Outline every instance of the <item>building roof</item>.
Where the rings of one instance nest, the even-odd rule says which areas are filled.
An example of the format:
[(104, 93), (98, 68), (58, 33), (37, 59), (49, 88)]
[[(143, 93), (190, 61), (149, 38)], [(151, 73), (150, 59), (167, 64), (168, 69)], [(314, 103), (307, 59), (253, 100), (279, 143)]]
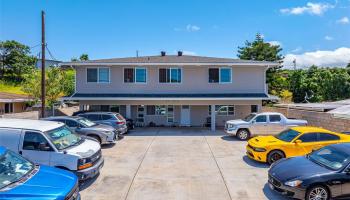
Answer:
[(150, 56), (134, 57), (118, 58), (104, 59), (83, 61), (73, 62), (65, 62), (60, 65), (75, 65), (73, 66), (82, 65), (100, 65), (98, 64), (107, 65), (117, 65), (136, 64), (145, 65), (150, 64), (148, 65), (166, 64), (171, 65), (171, 64), (194, 65), (203, 65), (207, 64), (214, 65), (212, 64), (223, 65), (250, 65), (273, 66), (278, 66), (279, 64), (278, 62), (262, 61), (243, 60), (239, 59), (225, 58), (212, 57), (181, 55), (183, 56), (173, 55), (166, 55), (164, 56)]
[(25, 102), (33, 100), (27, 95), (16, 94), (10, 93), (0, 92), (0, 102), (4, 103), (19, 102)]
[(331, 114), (335, 117), (340, 118), (345, 118), (350, 119), (350, 99), (346, 99), (344, 100), (332, 102), (311, 103), (305, 103), (285, 104), (277, 104), (274, 106), (279, 107), (301, 110), (306, 110), (320, 112), (326, 112)]
[(216, 99), (221, 100), (234, 99), (232, 100), (239, 99), (269, 99), (269, 96), (264, 93), (195, 93), (191, 94), (187, 93), (176, 93), (154, 94), (149, 94), (125, 93), (76, 93), (70, 97), (66, 97), (65, 99), (70, 100), (142, 100), (140, 99), (147, 100), (170, 100), (168, 99), (176, 100), (207, 100)]
[(0, 127), (12, 128), (25, 129), (36, 130), (44, 132), (47, 131), (63, 126), (64, 124), (60, 122), (47, 121), (41, 120), (19, 119), (9, 119), (3, 118), (5, 119), (0, 118)]

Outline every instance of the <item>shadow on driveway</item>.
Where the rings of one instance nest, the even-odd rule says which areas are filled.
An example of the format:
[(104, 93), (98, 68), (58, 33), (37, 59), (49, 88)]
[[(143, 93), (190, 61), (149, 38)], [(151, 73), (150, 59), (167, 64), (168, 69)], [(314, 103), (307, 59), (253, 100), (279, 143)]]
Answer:
[(194, 127), (138, 127), (140, 128), (136, 128), (131, 132), (124, 136), (126, 137), (137, 136), (220, 136), (224, 135), (224, 132), (220, 130), (213, 132), (208, 128), (198, 127), (200, 128)]
[(253, 160), (249, 158), (249, 157), (245, 155), (246, 156), (242, 156), (244, 157), (242, 158), (244, 162), (250, 166), (260, 168), (269, 168), (269, 165), (265, 163), (261, 163)]
[(79, 190), (82, 191), (86, 189), (93, 184), (100, 175), (100, 173), (98, 173), (95, 177), (88, 179), (79, 183)]
[(276, 192), (275, 192), (272, 190), (270, 188), (267, 183), (264, 185), (263, 192), (267, 199), (272, 200), (292, 200), (292, 199), (281, 195)]

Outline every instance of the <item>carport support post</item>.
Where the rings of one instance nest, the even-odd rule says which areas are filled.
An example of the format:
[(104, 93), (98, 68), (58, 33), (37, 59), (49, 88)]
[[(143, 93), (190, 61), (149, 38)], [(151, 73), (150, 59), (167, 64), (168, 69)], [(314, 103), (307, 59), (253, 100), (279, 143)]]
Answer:
[(126, 105), (126, 118), (127, 118), (131, 119), (131, 105)]
[(211, 105), (210, 107), (211, 111), (211, 131), (215, 131), (216, 129), (216, 125), (215, 127), (216, 121), (215, 123), (216, 119), (215, 105)]

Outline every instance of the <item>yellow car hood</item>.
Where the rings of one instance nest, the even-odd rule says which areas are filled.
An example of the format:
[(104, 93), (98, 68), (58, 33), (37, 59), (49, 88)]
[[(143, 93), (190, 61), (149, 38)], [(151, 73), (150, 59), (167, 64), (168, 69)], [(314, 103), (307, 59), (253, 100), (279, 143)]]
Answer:
[(249, 140), (248, 143), (253, 146), (258, 147), (263, 147), (267, 145), (270, 145), (280, 143), (283, 141), (279, 140), (273, 136), (258, 136), (256, 137), (255, 137)]

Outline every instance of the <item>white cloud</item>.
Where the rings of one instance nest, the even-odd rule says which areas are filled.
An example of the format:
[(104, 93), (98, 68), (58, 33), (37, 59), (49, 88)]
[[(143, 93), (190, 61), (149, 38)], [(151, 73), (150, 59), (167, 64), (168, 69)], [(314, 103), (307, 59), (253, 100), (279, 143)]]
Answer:
[(350, 48), (346, 47), (342, 47), (331, 51), (322, 51), (320, 50), (312, 52), (306, 52), (302, 54), (288, 54), (285, 56), (284, 63), (285, 68), (292, 68), (294, 58), (296, 61), (297, 67), (308, 67), (312, 65), (315, 65), (323, 67), (342, 67), (347, 65), (350, 61)]
[(195, 25), (188, 24), (186, 27), (186, 30), (189, 32), (193, 32), (201, 30), (200, 29), (200, 27)]
[(183, 53), (183, 55), (197, 55), (197, 53), (192, 51), (188, 51), (184, 50)]
[(268, 41), (270, 42), (267, 42), (273, 46), (282, 46), (282, 43), (278, 41)]
[(294, 49), (290, 52), (295, 53), (300, 52), (302, 49), (302, 47), (298, 47)]
[(344, 17), (336, 21), (338, 24), (349, 24), (350, 22), (349, 18), (348, 17)]
[(280, 9), (280, 12), (284, 14), (299, 15), (306, 13), (313, 15), (321, 15), (326, 12), (326, 11), (335, 7), (336, 6), (326, 3), (313, 3), (309, 2), (305, 5), (307, 6), (288, 8)]
[(327, 35), (327, 36), (324, 37), (324, 39), (330, 41), (335, 39), (332, 37)]

